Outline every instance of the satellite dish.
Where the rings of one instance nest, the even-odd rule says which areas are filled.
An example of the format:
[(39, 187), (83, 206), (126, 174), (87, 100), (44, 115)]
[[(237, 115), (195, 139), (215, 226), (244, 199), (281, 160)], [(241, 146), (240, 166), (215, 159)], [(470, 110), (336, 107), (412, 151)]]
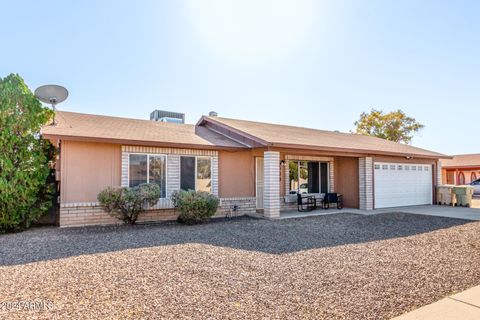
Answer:
[[(68, 92), (66, 88), (58, 85), (46, 85), (38, 87), (33, 94), (41, 101), (45, 103), (51, 103), (53, 111), (56, 111), (56, 105), (66, 100), (68, 96)], [(53, 125), (56, 124), (55, 120), (55, 116), (54, 114)]]

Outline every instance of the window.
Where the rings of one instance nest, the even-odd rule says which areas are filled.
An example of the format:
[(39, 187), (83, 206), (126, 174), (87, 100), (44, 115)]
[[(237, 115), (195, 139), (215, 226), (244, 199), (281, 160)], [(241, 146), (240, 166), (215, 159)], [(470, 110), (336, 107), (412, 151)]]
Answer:
[(382, 169), (384, 170), (388, 170), (388, 165), (382, 165)]
[(166, 157), (163, 155), (137, 154), (129, 154), (129, 187), (134, 187), (144, 183), (155, 183), (160, 186), (161, 198), (166, 198)]
[(180, 173), (180, 188), (183, 190), (195, 190), (200, 191), (211, 192), (211, 158), (207, 157), (181, 156)]
[(390, 165), (390, 170), (395, 170), (396, 168), (396, 166), (394, 165)]
[(209, 158), (204, 157), (200, 158), (201, 157), (197, 158), (197, 190), (201, 191), (210, 192), (211, 192), (211, 159)]
[(429, 171), (429, 167), (427, 166), (425, 166), (424, 169), (424, 171)]
[(149, 183), (156, 183), (160, 188), (161, 194), (161, 198), (166, 198), (166, 156), (150, 155), (148, 156), (149, 160)]
[(417, 167), (415, 166), (411, 166), (411, 169), (414, 171), (416, 171)]
[(379, 170), (380, 169), (380, 165), (376, 164), (374, 166), (375, 170)]
[(148, 179), (147, 172), (147, 163), (148, 156), (145, 154), (130, 154), (129, 169), (129, 187), (133, 187), (143, 183), (147, 183)]
[(403, 168), (403, 166), (402, 165), (398, 165), (398, 170), (402, 170)]
[(473, 172), (471, 174), (471, 180), (472, 182), (476, 180), (477, 178), (476, 174), (477, 173)]
[(418, 166), (418, 171), (422, 171), (422, 166)]
[(183, 190), (196, 190), (195, 185), (195, 166), (196, 158), (194, 157), (181, 157), (180, 174), (181, 178), (180, 179), (180, 188)]
[(405, 165), (405, 170), (409, 171), (410, 170), (410, 166), (409, 165)]
[(308, 193), (309, 177), (309, 167), (308, 162), (304, 161), (289, 161), (290, 186), (290, 190), (294, 190), (301, 194)]
[(309, 161), (289, 161), (289, 173), (290, 189), (293, 193), (297, 192), (301, 194), (312, 193), (328, 193), (328, 164), (323, 162)]

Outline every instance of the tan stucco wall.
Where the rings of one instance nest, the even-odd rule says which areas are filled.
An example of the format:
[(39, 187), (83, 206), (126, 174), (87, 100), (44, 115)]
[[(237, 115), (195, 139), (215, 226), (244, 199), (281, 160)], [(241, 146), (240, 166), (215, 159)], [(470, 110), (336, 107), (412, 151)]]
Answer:
[(254, 157), (251, 151), (219, 151), (219, 195), (221, 198), (240, 197), (250, 197), (255, 196), (255, 168)]
[(61, 203), (92, 202), (96, 202), (98, 193), (107, 186), (120, 186), (121, 182), (121, 146), (113, 144), (67, 141), (62, 141), (61, 146)]
[(359, 165), (358, 158), (348, 157), (335, 157), (335, 191), (342, 194), (344, 202), (344, 206), (348, 208), (359, 208)]

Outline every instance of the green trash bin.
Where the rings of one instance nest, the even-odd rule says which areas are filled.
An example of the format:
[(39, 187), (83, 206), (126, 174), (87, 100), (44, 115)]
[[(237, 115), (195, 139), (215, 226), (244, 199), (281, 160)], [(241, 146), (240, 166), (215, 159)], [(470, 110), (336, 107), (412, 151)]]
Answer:
[(469, 207), (471, 206), (474, 189), (473, 187), (469, 186), (455, 186), (453, 189), (453, 193), (455, 194), (456, 198), (456, 205), (459, 206), (464, 206)]

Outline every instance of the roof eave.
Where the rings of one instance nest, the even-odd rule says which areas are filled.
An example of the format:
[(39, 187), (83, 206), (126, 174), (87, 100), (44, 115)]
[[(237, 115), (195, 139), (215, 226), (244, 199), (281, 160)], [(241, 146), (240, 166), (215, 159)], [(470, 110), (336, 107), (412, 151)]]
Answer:
[(287, 148), (294, 149), (304, 149), (322, 151), (342, 152), (347, 153), (357, 154), (361, 153), (363, 154), (382, 155), (402, 157), (422, 158), (427, 159), (448, 159), (452, 157), (443, 155), (428, 155), (414, 154), (394, 152), (383, 151), (360, 149), (343, 148), (335, 147), (323, 147), (308, 145), (293, 144), (279, 143), (271, 143), (271, 147)]
[(221, 150), (229, 150), (244, 149), (248, 149), (247, 147), (239, 146), (226, 146), (203, 144), (194, 144), (174, 142), (163, 142), (155, 141), (135, 140), (126, 139), (106, 138), (101, 137), (79, 136), (63, 135), (55, 134), (45, 134), (45, 133), (41, 136), (46, 139), (56, 139), (73, 141), (90, 142), (110, 143), (114, 144), (131, 145), (145, 146), (164, 147), (181, 148), (198, 149)]

